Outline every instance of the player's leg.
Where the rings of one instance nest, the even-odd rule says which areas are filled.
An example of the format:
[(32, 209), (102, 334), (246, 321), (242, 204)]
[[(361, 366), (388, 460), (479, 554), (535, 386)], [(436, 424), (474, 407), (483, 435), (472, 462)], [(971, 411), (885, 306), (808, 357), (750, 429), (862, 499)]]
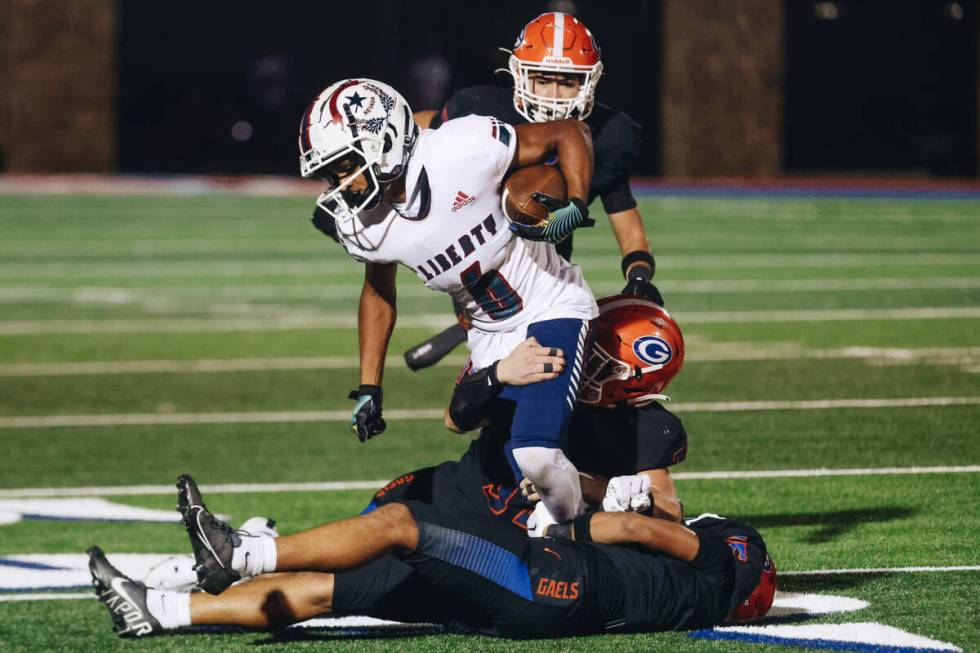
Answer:
[(414, 548), (417, 530), (408, 510), (399, 504), (390, 504), (365, 515), (330, 523), (295, 534), (278, 538), (236, 531), (209, 512), (193, 479), (185, 475), (178, 478), (178, 510), (182, 513), (197, 563), (200, 588), (212, 594), (219, 594), (241, 578), (277, 571), (335, 571), (354, 568), (390, 552)]
[(557, 319), (534, 323), (528, 327), (527, 335), (535, 337), (542, 346), (558, 348), (565, 352), (569, 364), (557, 378), (516, 388), (507, 388), (501, 396), (515, 399), (516, 405), (508, 450), (517, 477), (525, 476), (533, 482), (550, 513), (561, 522), (574, 516), (581, 506), (581, 492), (576, 467), (564, 456), (565, 435), (577, 397), (579, 380), (584, 359), (591, 344), (589, 335), (590, 325), (588, 321), (575, 319)]
[(289, 625), (333, 611), (334, 574), (315, 572), (295, 572), (267, 574), (234, 586), (216, 597), (202, 592), (189, 594), (190, 625), (228, 625), (252, 628), (262, 628)]

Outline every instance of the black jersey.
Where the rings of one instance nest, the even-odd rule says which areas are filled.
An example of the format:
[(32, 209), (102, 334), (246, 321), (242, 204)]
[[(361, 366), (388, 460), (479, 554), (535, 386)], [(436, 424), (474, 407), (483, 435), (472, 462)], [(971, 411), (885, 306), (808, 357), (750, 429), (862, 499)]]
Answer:
[(596, 544), (589, 545), (609, 559), (617, 571), (615, 578), (601, 579), (610, 586), (603, 591), (623, 591), (625, 630), (636, 631), (676, 630), (709, 627), (724, 621), (734, 608), (748, 597), (759, 582), (767, 557), (764, 542), (756, 530), (735, 521), (713, 515), (703, 515), (687, 521), (687, 526), (696, 532), (701, 543), (698, 554), (692, 562), (688, 563), (665, 556), (627, 547)]
[[(635, 208), (637, 204), (629, 185), (629, 174), (642, 144), (642, 128), (626, 114), (596, 101), (592, 111), (585, 121), (592, 131), (594, 162), (592, 183), (587, 200), (590, 205), (595, 198), (600, 198), (606, 213), (615, 213)], [(488, 115), (510, 124), (527, 123), (526, 119), (517, 112), (513, 103), (513, 89), (509, 87), (475, 86), (462, 89), (453, 94), (442, 110), (433, 120), (431, 127), (435, 128), (443, 122), (471, 114)]]

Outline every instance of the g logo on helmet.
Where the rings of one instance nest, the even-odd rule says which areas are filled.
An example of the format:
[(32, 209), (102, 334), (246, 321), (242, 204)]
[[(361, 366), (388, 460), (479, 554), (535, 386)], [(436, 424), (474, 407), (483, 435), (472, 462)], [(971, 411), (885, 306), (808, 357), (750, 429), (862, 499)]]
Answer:
[(662, 338), (655, 336), (642, 336), (634, 341), (632, 347), (634, 352), (639, 359), (649, 364), (663, 366), (667, 364), (673, 357), (673, 352), (669, 343)]

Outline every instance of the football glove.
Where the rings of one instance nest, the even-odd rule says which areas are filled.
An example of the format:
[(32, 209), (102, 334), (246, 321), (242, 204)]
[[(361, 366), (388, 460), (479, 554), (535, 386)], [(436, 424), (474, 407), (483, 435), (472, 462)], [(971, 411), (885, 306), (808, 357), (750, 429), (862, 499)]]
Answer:
[(357, 400), (353, 410), (350, 423), (351, 429), (358, 437), (361, 442), (365, 442), (369, 439), (383, 432), (387, 426), (382, 416), (382, 390), (380, 386), (361, 384), (358, 390), (352, 390), (349, 395), (349, 399)]
[(578, 227), (592, 227), (595, 223), (594, 219), (588, 217), (589, 212), (586, 204), (579, 198), (572, 198), (564, 204), (544, 193), (534, 192), (531, 198), (548, 210), (549, 216), (537, 225), (532, 226), (515, 223), (511, 223), (510, 230), (519, 237), (534, 241), (543, 241), (553, 244), (559, 243), (566, 238)]
[(538, 538), (546, 536), (548, 527), (558, 523), (546, 508), (543, 501), (537, 503), (534, 510), (528, 518), (526, 523), (529, 537)]
[(626, 285), (620, 294), (627, 295), (631, 295), (652, 301), (662, 307), (664, 306), (664, 301), (658, 288), (650, 281), (649, 270), (641, 266), (636, 266), (631, 273)]
[(602, 503), (603, 510), (607, 512), (644, 512), (652, 508), (652, 499), (650, 489), (650, 479), (645, 475), (631, 475), (611, 478), (608, 483), (605, 497)]

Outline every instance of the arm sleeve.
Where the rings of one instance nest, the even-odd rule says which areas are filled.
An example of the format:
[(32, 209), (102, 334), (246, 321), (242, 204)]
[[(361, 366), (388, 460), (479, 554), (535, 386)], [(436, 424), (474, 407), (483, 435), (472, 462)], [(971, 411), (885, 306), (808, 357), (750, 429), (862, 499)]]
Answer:
[(601, 199), (604, 209), (607, 214), (617, 213), (635, 208), (637, 203), (631, 191), (628, 175), (623, 173), (617, 176), (609, 187), (602, 195)]

